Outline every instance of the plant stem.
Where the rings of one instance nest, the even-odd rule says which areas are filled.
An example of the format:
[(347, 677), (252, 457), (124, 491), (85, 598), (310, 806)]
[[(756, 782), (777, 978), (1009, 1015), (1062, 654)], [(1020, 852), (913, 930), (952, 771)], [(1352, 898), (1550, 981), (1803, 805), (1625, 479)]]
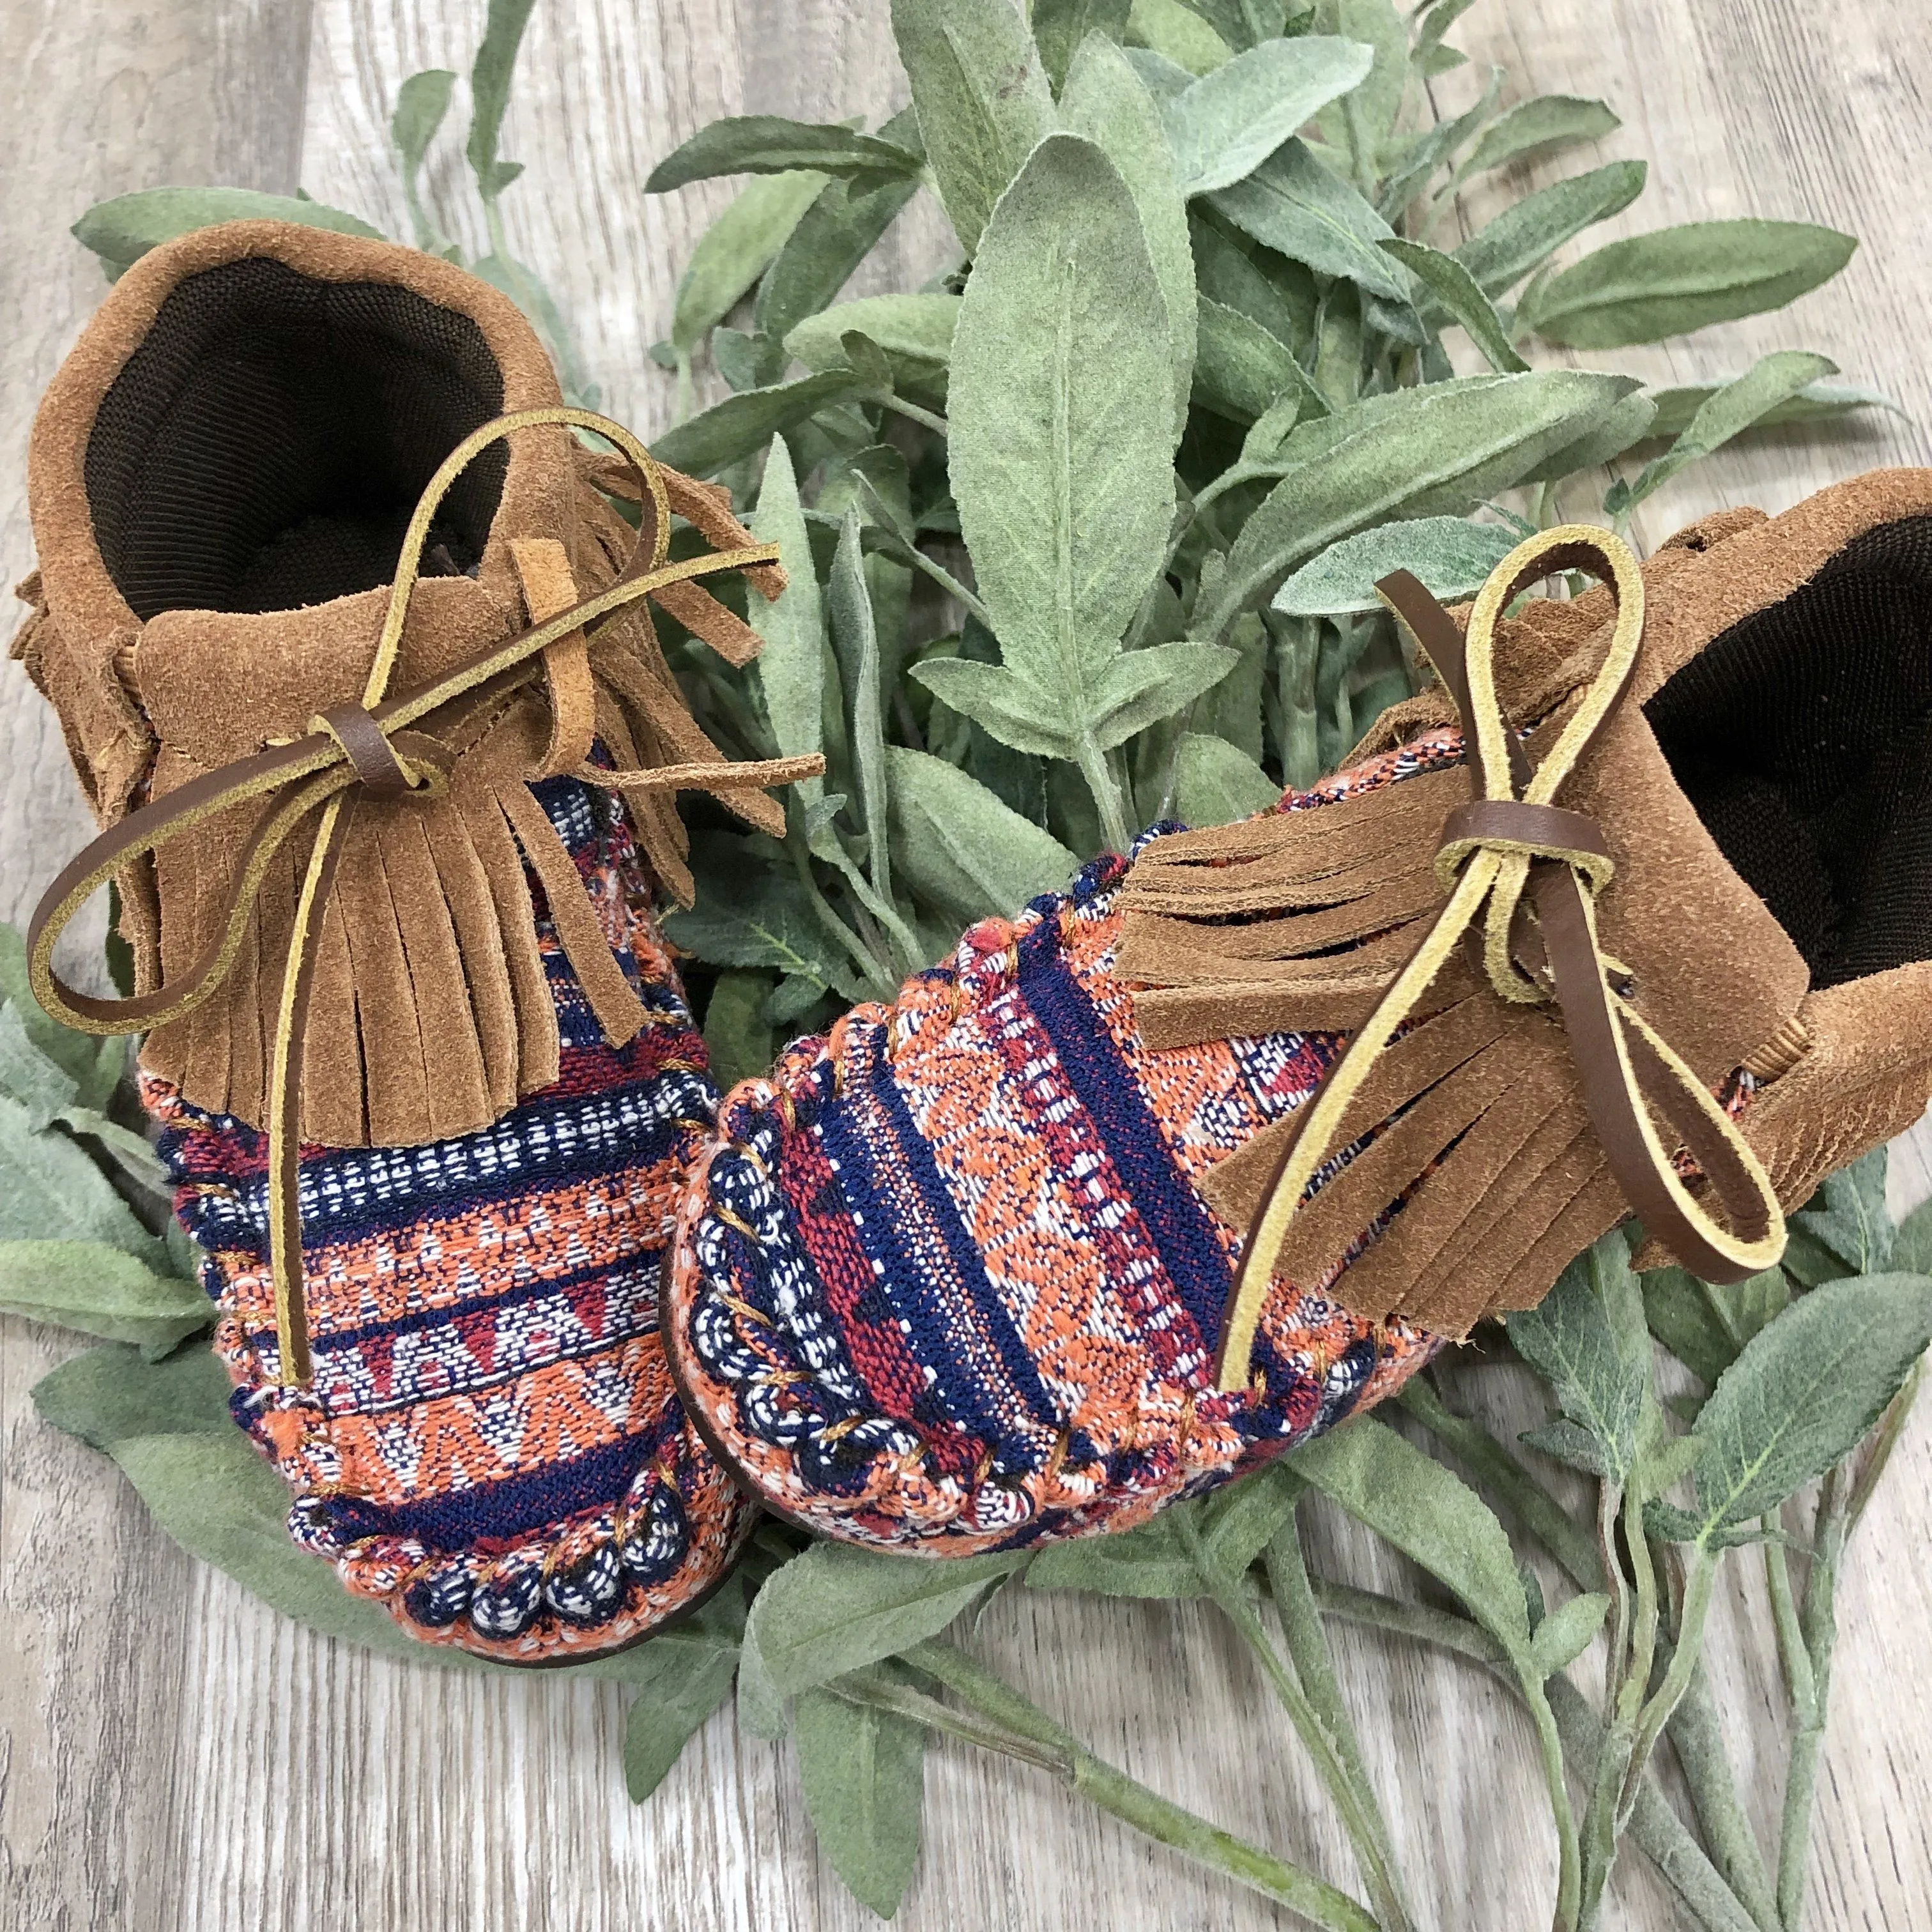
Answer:
[(1391, 1836), (1380, 1809), (1352, 1718), (1343, 1696), (1304, 1558), (1297, 1517), (1292, 1517), (1274, 1535), (1263, 1552), (1264, 1571), (1292, 1663), (1303, 1690), (1334, 1742), (1367, 1809), (1392, 1873), (1400, 1883)]
[[(1630, 1822), (1630, 1835), (1708, 1932), (1758, 1932), (1743, 1908), (1651, 1780), (1646, 1778)], [(1350, 1622), (1428, 1642), (1484, 1665), (1505, 1686), (1520, 1695), (1520, 1686), (1500, 1646), (1473, 1622), (1450, 1612), (1318, 1580), (1312, 1586), (1322, 1610)], [(1580, 1766), (1593, 1762), (1602, 1748), (1602, 1724), (1567, 1676), (1559, 1673), (1549, 1681), (1548, 1696), (1567, 1755)]]
[(1107, 850), (1124, 854), (1131, 842), (1121, 794), (1103, 753), (1090, 732), (1083, 734), (1078, 742), (1078, 764), (1095, 802), (1100, 819), (1103, 842)]
[(1364, 1799), (1348, 1764), (1300, 1684), (1271, 1642), (1241, 1582), (1230, 1577), (1204, 1546), (1193, 1513), (1183, 1509), (1172, 1516), (1196, 1568), (1218, 1605), (1255, 1655), (1311, 1757), (1348, 1833), (1375, 1912), (1388, 1932), (1409, 1932), (1411, 1919), (1385, 1844), (1383, 1822)]
[(1708, 1676), (1700, 1663), (1668, 1729), (1698, 1820), (1718, 1869), (1762, 1932), (1781, 1932), (1772, 1888), (1759, 1845), (1743, 1808)]
[(1618, 1810), (1619, 1820), (1627, 1819), (1635, 1800), (1637, 1785), (1657, 1742), (1688, 1688), (1696, 1668), (1718, 1563), (1718, 1553), (1701, 1544), (1696, 1547), (1690, 1561), (1673, 1652), (1660, 1686), (1643, 1707)]
[[(908, 1687), (866, 1678), (854, 1700), (878, 1702), (938, 1729), (1046, 1769), (1061, 1783), (1155, 1840), (1269, 1898), (1291, 1907), (1326, 1932), (1381, 1932), (1375, 1920), (1357, 1901), (1313, 1875), (1225, 1831), (1165, 1798), (1098, 1757), (1012, 1687), (963, 1652), (939, 1640), (928, 1640), (905, 1653), (905, 1660), (940, 1682), (986, 1722), (965, 1730), (959, 1712)], [(844, 1696), (850, 1680), (841, 1678), (832, 1687)]]
[(1429, 1380), (1418, 1375), (1406, 1384), (1397, 1400), (1439, 1442), (1451, 1450), (1583, 1590), (1598, 1592), (1606, 1586), (1592, 1535), (1574, 1520), (1519, 1461), (1479, 1423), (1451, 1412)]
[(1826, 1725), (1832, 1664), (1836, 1636), (1835, 1590), (1838, 1574), (1850, 1528), (1853, 1489), (1847, 1464), (1842, 1463), (1826, 1474), (1821, 1486), (1813, 1536), (1813, 1552), (1800, 1617), (1800, 1631), (1812, 1675), (1812, 1694), (1805, 1704), (1794, 1708), (1795, 1724), (1784, 1807), (1778, 1874), (1778, 1904), (1785, 1932), (1798, 1932), (1803, 1923), (1816, 1778)]
[(950, 424), (945, 418), (898, 397), (896, 393), (880, 392), (868, 398), (886, 409), (935, 432), (943, 438), (950, 436)]
[(1581, 1856), (1576, 1820), (1568, 1790), (1562, 1744), (1557, 1722), (1544, 1684), (1527, 1672), (1519, 1672), (1519, 1684), (1537, 1732), (1541, 1762), (1559, 1844), (1558, 1898), (1553, 1923), (1556, 1932), (1575, 1932), (1579, 1925), (1581, 1904)]
[(900, 540), (902, 546), (890, 548), (884, 553), (896, 561), (904, 562), (922, 572), (992, 632), (993, 626), (989, 611), (982, 600), (939, 563), (913, 544)]
[[(1767, 1540), (1762, 1549), (1779, 1655), (1794, 1712), (1808, 1710), (1816, 1700), (1816, 1686), (1809, 1654), (1805, 1646), (1790, 1574), (1789, 1552), (1780, 1542)], [(1774, 1514), (1763, 1519), (1767, 1532), (1780, 1528)]]
[(844, 946), (864, 977), (889, 1000), (896, 988), (892, 977), (831, 905), (812, 874), (808, 848), (802, 838), (787, 840), (797, 873), (815, 914), (828, 932)]
[(1316, 687), (1322, 645), (1321, 620), (1272, 617), (1268, 626), (1277, 640), (1277, 678), (1280, 694), (1284, 732), (1282, 750), (1285, 782), (1292, 789), (1306, 789), (1320, 776), (1319, 722), (1316, 705)]

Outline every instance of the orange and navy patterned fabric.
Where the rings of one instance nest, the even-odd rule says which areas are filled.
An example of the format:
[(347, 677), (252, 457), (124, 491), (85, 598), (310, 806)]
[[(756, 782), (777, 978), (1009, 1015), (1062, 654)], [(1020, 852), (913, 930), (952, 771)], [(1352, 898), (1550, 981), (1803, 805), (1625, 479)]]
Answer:
[(195, 1110), (164, 1082), (146, 1081), (184, 1226), (207, 1252), (203, 1280), (223, 1310), (214, 1343), (234, 1378), (233, 1413), (294, 1489), (290, 1531), (298, 1544), (334, 1562), (350, 1589), (384, 1602), (412, 1635), (518, 1663), (567, 1662), (638, 1637), (716, 1585), (734, 1561), (754, 1513), (684, 1418), (657, 1333), (660, 1260), (689, 1162), (710, 1134), (716, 1096), (673, 963), (650, 916), (649, 881), (619, 808), (572, 779), (533, 787), (574, 857), (620, 961), (652, 1020), (621, 1050), (608, 1046), (545, 917), (538, 930), (561, 1036), (560, 1078), (482, 1133), (409, 1148), (303, 1149), (299, 1190), (314, 1382), (302, 1389), (276, 1384), (276, 1319), (266, 1242), (266, 1138), (234, 1120)]
[[(1390, 1394), (1439, 1344), (1400, 1319), (1373, 1325), (1328, 1300), (1320, 1282), (1276, 1294), (1264, 1315), (1248, 1394), (1217, 1393), (1211, 1363), (1240, 1235), (1207, 1206), (1192, 1181), (1312, 1092), (1344, 1036), (1284, 1034), (1152, 1052), (1135, 1029), (1130, 989), (1113, 971), (1124, 859), (1106, 857), (1012, 920), (988, 920), (968, 932), (950, 962), (908, 982), (894, 1006), (861, 1005), (820, 1038), (790, 1047), (770, 1078), (742, 1083), (722, 1103), (717, 1139), (691, 1176), (668, 1280), (667, 1341), (688, 1407), (710, 1440), (772, 1507), (835, 1538), (958, 1556), (1134, 1526), (1168, 1503), (1239, 1474)], [(1459, 760), (1460, 739), (1445, 731), (1283, 800), (1278, 809), (1312, 809)]]

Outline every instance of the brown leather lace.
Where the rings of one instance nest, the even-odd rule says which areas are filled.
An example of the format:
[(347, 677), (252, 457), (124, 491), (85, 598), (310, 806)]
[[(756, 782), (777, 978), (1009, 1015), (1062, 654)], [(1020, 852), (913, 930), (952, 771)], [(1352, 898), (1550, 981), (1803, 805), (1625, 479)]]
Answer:
[[(378, 648), (362, 700), (314, 717), (304, 738), (227, 764), (134, 812), (94, 842), (53, 881), (36, 909), (27, 935), (31, 984), (44, 1010), (70, 1027), (94, 1034), (130, 1033), (181, 1018), (214, 994), (233, 970), (272, 857), (302, 826), (314, 824), (314, 837), (291, 930), (272, 1064), (268, 1124), (270, 1252), (276, 1299), (280, 1380), (305, 1384), (313, 1372), (304, 1305), (298, 1184), (302, 1048), (319, 934), (348, 821), (358, 799), (428, 799), (446, 791), (456, 758), (435, 734), (443, 721), (512, 692), (549, 668), (552, 651), (645, 598), (707, 576), (776, 564), (776, 545), (749, 545), (670, 562), (671, 506), (659, 469), (642, 444), (620, 425), (590, 411), (562, 407), (521, 411), (484, 424), (454, 449), (424, 490), (404, 537)], [(617, 448), (638, 484), (644, 514), (638, 543), (619, 577), (606, 589), (537, 622), (418, 690), (387, 695), (433, 515), (450, 486), (482, 449), (522, 429), (559, 425), (589, 428)], [(268, 803), (243, 850), (217, 935), (185, 972), (147, 993), (115, 1001), (83, 994), (62, 980), (51, 962), (56, 942), (75, 916), (124, 865), (152, 854), (227, 808), (252, 799)], [(618, 790), (755, 792), (822, 772), (823, 759), (809, 757), (741, 763), (689, 762), (646, 770), (575, 764), (571, 776)], [(544, 880), (572, 964), (598, 929), (591, 908), (559, 904), (560, 889), (583, 896), (580, 882), (548, 868)], [(593, 1000), (601, 1024), (620, 1041), (632, 1032), (609, 1000)], [(610, 981), (608, 958), (584, 975), (592, 987)]]
[[(1446, 820), (1436, 869), (1449, 900), (1297, 1118), (1253, 1221), (1226, 1312), (1216, 1366), (1219, 1387), (1234, 1391), (1246, 1385), (1254, 1335), (1287, 1232), (1354, 1097), (1456, 946), (1482, 925), (1481, 964), (1495, 992), (1512, 1004), (1556, 1003), (1560, 1010), (1592, 1128), (1629, 1205), (1688, 1268), (1714, 1282), (1735, 1281), (1772, 1265), (1784, 1251), (1785, 1225), (1773, 1186), (1731, 1120), (1696, 1076), (1617, 988), (1623, 975), (1598, 945), (1593, 902), (1615, 871), (1608, 844), (1593, 819), (1555, 805), (1554, 796), (1625, 696), (1642, 642), (1644, 586), (1634, 557), (1616, 537), (1588, 526), (1571, 525), (1528, 538), (1496, 568), (1473, 608), (1466, 640), (1426, 587), (1407, 572), (1385, 578), (1377, 588), (1417, 636), (1457, 706), (1472, 768), (1484, 795)], [(1610, 586), (1618, 614), (1605, 662), (1539, 765), (1533, 769), (1496, 692), (1492, 657), (1495, 624), (1515, 596), (1546, 575), (1583, 570)], [(1654, 1111), (1696, 1160), (1730, 1222), (1722, 1225), (1687, 1190), (1651, 1118)]]

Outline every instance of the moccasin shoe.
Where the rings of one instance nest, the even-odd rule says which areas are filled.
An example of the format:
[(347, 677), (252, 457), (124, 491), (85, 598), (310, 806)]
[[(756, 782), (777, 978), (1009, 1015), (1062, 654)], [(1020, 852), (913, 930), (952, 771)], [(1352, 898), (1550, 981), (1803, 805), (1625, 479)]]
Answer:
[[(652, 904), (691, 893), (674, 788), (709, 788), (752, 821), (780, 831), (773, 767), (726, 766), (687, 715), (653, 632), (646, 594), (720, 652), (742, 659), (757, 640), (698, 580), (736, 567), (770, 596), (783, 581), (715, 490), (656, 466), (619, 427), (565, 408), (548, 358), (518, 309), (485, 284), (424, 254), (302, 226), (242, 222), (195, 232), (146, 256), (116, 286), (47, 392), (31, 445), (31, 505), (40, 563), (16, 654), (56, 707), (104, 835), (49, 892), (32, 940), (36, 992), (57, 1016), (100, 1031), (151, 1027), (141, 1063), (184, 1225), (202, 1247), (237, 1418), (292, 1485), (291, 1533), (418, 1636), (518, 1664), (564, 1663), (635, 1640), (722, 1579), (752, 1516), (677, 1405), (657, 1332), (660, 1258), (688, 1161), (710, 1134), (716, 1096)], [(106, 877), (118, 880), (136, 997), (118, 1006), (62, 987), (50, 962), (59, 928)], [(670, 563), (674, 508), (714, 548)], [(594, 455), (572, 428), (593, 427), (623, 454)], [(637, 501), (641, 535), (612, 505)]]
[[(1881, 472), (1825, 493), (1778, 519), (1732, 512), (1686, 531), (1640, 570), (1615, 538), (1583, 527), (1546, 533), (1506, 560), (1472, 610), (1445, 614), (1412, 578), (1383, 586), (1442, 674), (1442, 684), (1384, 718), (1347, 771), (1245, 823), (1201, 832), (1162, 827), (1010, 921), (986, 921), (890, 1006), (864, 1006), (724, 1098), (715, 1144), (693, 1170), (668, 1270), (665, 1337), (693, 1418), (759, 1498), (820, 1532), (880, 1546), (956, 1555), (1130, 1526), (1366, 1408), (1486, 1314), (1534, 1304), (1573, 1256), (1636, 1210), (1654, 1241), (1702, 1274), (1735, 1280), (1777, 1259), (1784, 1216), (1825, 1174), (1918, 1117), (1932, 1084), (1932, 471)], [(1504, 616), (1531, 583), (1558, 570), (1597, 576), (1604, 587)]]

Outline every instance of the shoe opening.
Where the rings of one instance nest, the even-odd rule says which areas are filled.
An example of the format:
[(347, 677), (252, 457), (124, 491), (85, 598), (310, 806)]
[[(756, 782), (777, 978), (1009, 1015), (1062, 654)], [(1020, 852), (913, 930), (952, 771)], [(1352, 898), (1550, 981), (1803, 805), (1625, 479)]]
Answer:
[[(140, 620), (175, 608), (258, 613), (319, 603), (390, 581), (409, 517), (435, 468), (464, 436), (502, 411), (502, 376), (473, 320), (390, 284), (318, 280), (273, 259), (255, 256), (185, 278), (165, 298), (149, 331), (104, 397), (89, 437), (84, 475), (96, 538), (106, 571)], [(503, 484), (508, 457), (500, 445), (472, 464), (446, 498), (424, 556), (425, 574), (468, 572), (480, 559)]]
[(1792, 596), (1736, 625), (1673, 675), (1645, 707), (1672, 772), (1729, 862), (1764, 901), (1808, 963), (1814, 987), (1832, 986), (1932, 957), (1932, 516), (1885, 524), (1854, 540)]

